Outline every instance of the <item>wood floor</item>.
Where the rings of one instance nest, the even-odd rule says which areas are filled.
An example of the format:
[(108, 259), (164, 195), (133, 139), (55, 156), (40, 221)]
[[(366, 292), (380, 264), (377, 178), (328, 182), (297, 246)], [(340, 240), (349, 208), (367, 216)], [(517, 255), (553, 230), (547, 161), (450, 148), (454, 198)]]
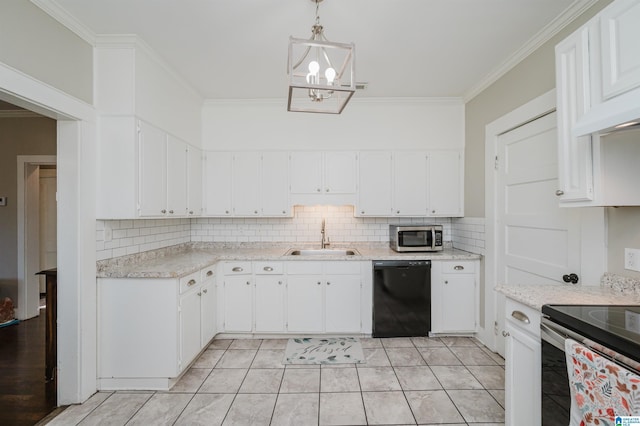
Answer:
[(41, 310), (39, 317), (24, 321), (16, 325), (0, 328), (0, 425), (23, 426), (35, 424), (55, 408), (56, 404), (55, 391), (55, 382), (45, 382), (45, 311)]

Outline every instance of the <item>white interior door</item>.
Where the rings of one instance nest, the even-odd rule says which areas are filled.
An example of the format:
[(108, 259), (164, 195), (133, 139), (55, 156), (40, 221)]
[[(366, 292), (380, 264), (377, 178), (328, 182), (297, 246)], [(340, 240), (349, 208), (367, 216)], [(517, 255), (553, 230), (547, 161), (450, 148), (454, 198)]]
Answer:
[[(497, 282), (507, 284), (563, 284), (563, 275), (573, 273), (580, 275), (580, 219), (578, 210), (567, 208), (561, 209), (555, 194), (558, 183), (556, 114), (553, 112), (498, 136), (498, 163), (496, 201), (497, 251)], [(497, 306), (499, 328), (503, 330), (504, 308)], [(504, 339), (498, 335), (497, 350), (504, 354)]]
[[(39, 194), (40, 200), (39, 204), (40, 216), (40, 225), (39, 229), (40, 235), (40, 270), (46, 270), (57, 266), (57, 214), (56, 191), (56, 171), (55, 167), (47, 168), (40, 167), (40, 189)], [(46, 289), (46, 280), (44, 275), (39, 275), (40, 279), (40, 293), (45, 293)]]

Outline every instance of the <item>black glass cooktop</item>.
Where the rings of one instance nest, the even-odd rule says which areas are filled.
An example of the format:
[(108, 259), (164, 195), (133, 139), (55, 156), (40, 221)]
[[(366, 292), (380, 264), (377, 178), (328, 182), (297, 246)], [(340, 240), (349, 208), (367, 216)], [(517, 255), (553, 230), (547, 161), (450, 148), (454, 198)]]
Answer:
[(640, 305), (544, 305), (541, 312), (552, 321), (579, 334), (640, 362)]

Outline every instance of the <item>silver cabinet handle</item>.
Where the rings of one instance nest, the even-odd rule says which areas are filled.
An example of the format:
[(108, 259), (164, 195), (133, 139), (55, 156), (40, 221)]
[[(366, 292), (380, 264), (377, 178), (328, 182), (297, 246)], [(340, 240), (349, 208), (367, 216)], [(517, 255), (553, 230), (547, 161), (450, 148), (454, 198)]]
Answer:
[(326, 192), (330, 192), (330, 189), (328, 188), (326, 188)]
[(317, 192), (321, 192), (321, 189), (319, 188), (317, 188)]
[(208, 291), (207, 289), (203, 289), (202, 292), (206, 294)]
[(229, 214), (229, 210), (225, 210), (225, 214)]
[(432, 210), (432, 214), (435, 214), (436, 212), (436, 210)]
[(169, 210), (169, 213), (172, 214), (174, 213), (174, 210)]
[(212, 270), (208, 270), (210, 271), (207, 271), (206, 276), (209, 277), (213, 275), (213, 271)]
[(246, 285), (250, 285), (251, 284), (249, 280), (248, 282), (247, 280)]
[(254, 210), (254, 214), (258, 214), (258, 211), (256, 210)]
[(192, 279), (188, 281), (187, 286), (192, 286), (196, 284), (196, 280), (194, 279)]
[(282, 285), (282, 281), (280, 281), (279, 280), (278, 285)]
[(286, 210), (284, 210), (283, 209), (282, 214), (286, 214)]
[(556, 196), (560, 196), (564, 195), (564, 191), (562, 190), (556, 190), (555, 194)]
[(242, 272), (243, 270), (243, 268), (241, 267), (234, 267), (233, 269), (232, 267), (232, 272)]
[(166, 213), (166, 209), (162, 209), (161, 212), (161, 213), (165, 214)]
[(502, 332), (502, 336), (506, 338), (506, 337), (510, 336), (510, 333), (507, 332), (503, 330)]
[(273, 271), (273, 267), (267, 266), (266, 266), (262, 269), (265, 271), (269, 272)]
[(202, 296), (202, 293), (200, 292), (197, 293), (198, 296)]
[(526, 324), (528, 324), (531, 322), (530, 321), (527, 315), (520, 311), (516, 311), (518, 310), (512, 312), (511, 316), (516, 319)]
[(365, 214), (365, 211), (361, 211), (361, 214)]
[(321, 285), (321, 282), (319, 281), (318, 280), (317, 285)]
[(193, 210), (189, 211), (189, 215), (193, 215), (193, 211), (191, 211)]
[(331, 283), (329, 282), (327, 282), (327, 285), (331, 285)]
[(400, 210), (398, 210), (397, 209), (396, 214), (399, 214), (400, 212)]
[(458, 271), (460, 270), (464, 270), (464, 266), (460, 265), (455, 265), (453, 269)]
[(448, 284), (448, 280), (445, 280), (444, 283), (447, 284)]

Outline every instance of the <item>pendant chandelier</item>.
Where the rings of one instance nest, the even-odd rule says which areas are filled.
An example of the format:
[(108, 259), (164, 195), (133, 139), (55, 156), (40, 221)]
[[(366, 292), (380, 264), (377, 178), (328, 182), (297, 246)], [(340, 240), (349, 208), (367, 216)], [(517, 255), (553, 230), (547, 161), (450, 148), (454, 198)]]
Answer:
[(324, 34), (323, 26), (319, 22), (319, 5), (322, 0), (310, 0), (316, 4), (316, 15), (315, 24), (311, 27), (312, 35), (310, 39), (301, 39), (290, 37), (288, 59), (289, 94), (288, 95), (288, 111), (340, 114), (356, 90), (354, 61), (355, 47), (353, 43), (337, 43), (328, 41)]

